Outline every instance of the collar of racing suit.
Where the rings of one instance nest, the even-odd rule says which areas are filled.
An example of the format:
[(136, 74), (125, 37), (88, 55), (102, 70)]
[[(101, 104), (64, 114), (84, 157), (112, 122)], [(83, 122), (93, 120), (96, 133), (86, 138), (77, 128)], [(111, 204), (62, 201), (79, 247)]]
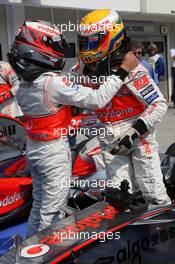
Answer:
[(124, 84), (126, 84), (135, 78), (135, 77), (138, 73), (139, 72), (143, 72), (148, 73), (148, 71), (140, 62), (137, 67), (131, 71), (130, 71), (128, 76), (126, 78), (124, 82)]

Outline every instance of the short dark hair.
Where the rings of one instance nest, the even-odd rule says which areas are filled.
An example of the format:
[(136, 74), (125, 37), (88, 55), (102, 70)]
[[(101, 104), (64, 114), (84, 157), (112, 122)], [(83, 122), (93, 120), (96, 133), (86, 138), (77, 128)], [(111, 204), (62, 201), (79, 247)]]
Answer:
[(137, 49), (139, 48), (143, 50), (142, 51), (144, 50), (144, 46), (142, 42), (140, 41), (131, 41), (130, 46), (130, 50)]

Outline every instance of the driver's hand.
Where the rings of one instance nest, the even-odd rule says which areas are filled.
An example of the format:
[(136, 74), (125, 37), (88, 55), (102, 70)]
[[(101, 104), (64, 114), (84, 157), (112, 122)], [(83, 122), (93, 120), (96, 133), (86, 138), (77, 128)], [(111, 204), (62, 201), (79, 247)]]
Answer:
[(125, 55), (121, 65), (120, 67), (124, 69), (125, 71), (129, 72), (137, 67), (139, 63), (139, 61), (136, 57), (134, 53), (134, 52), (131, 51), (129, 52)]

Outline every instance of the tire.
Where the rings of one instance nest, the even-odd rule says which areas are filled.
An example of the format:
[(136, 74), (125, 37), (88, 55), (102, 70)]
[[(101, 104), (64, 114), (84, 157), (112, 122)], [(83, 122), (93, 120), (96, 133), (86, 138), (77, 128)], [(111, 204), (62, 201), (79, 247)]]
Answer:
[[(168, 196), (169, 196), (172, 202), (174, 202), (175, 200), (175, 162), (172, 167), (170, 179), (169, 177), (168, 181), (165, 180), (165, 176), (164, 179), (164, 183), (166, 187)], [(175, 157), (175, 142), (171, 144), (166, 151), (165, 154), (169, 156), (170, 157)]]

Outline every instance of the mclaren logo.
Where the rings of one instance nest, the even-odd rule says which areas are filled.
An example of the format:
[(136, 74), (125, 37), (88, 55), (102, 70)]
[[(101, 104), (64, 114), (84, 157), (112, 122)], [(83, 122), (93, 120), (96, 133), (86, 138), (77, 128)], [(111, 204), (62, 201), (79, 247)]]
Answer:
[(31, 130), (33, 127), (33, 120), (29, 120), (31, 119), (27, 120), (27, 121), (25, 126), (27, 130)]

